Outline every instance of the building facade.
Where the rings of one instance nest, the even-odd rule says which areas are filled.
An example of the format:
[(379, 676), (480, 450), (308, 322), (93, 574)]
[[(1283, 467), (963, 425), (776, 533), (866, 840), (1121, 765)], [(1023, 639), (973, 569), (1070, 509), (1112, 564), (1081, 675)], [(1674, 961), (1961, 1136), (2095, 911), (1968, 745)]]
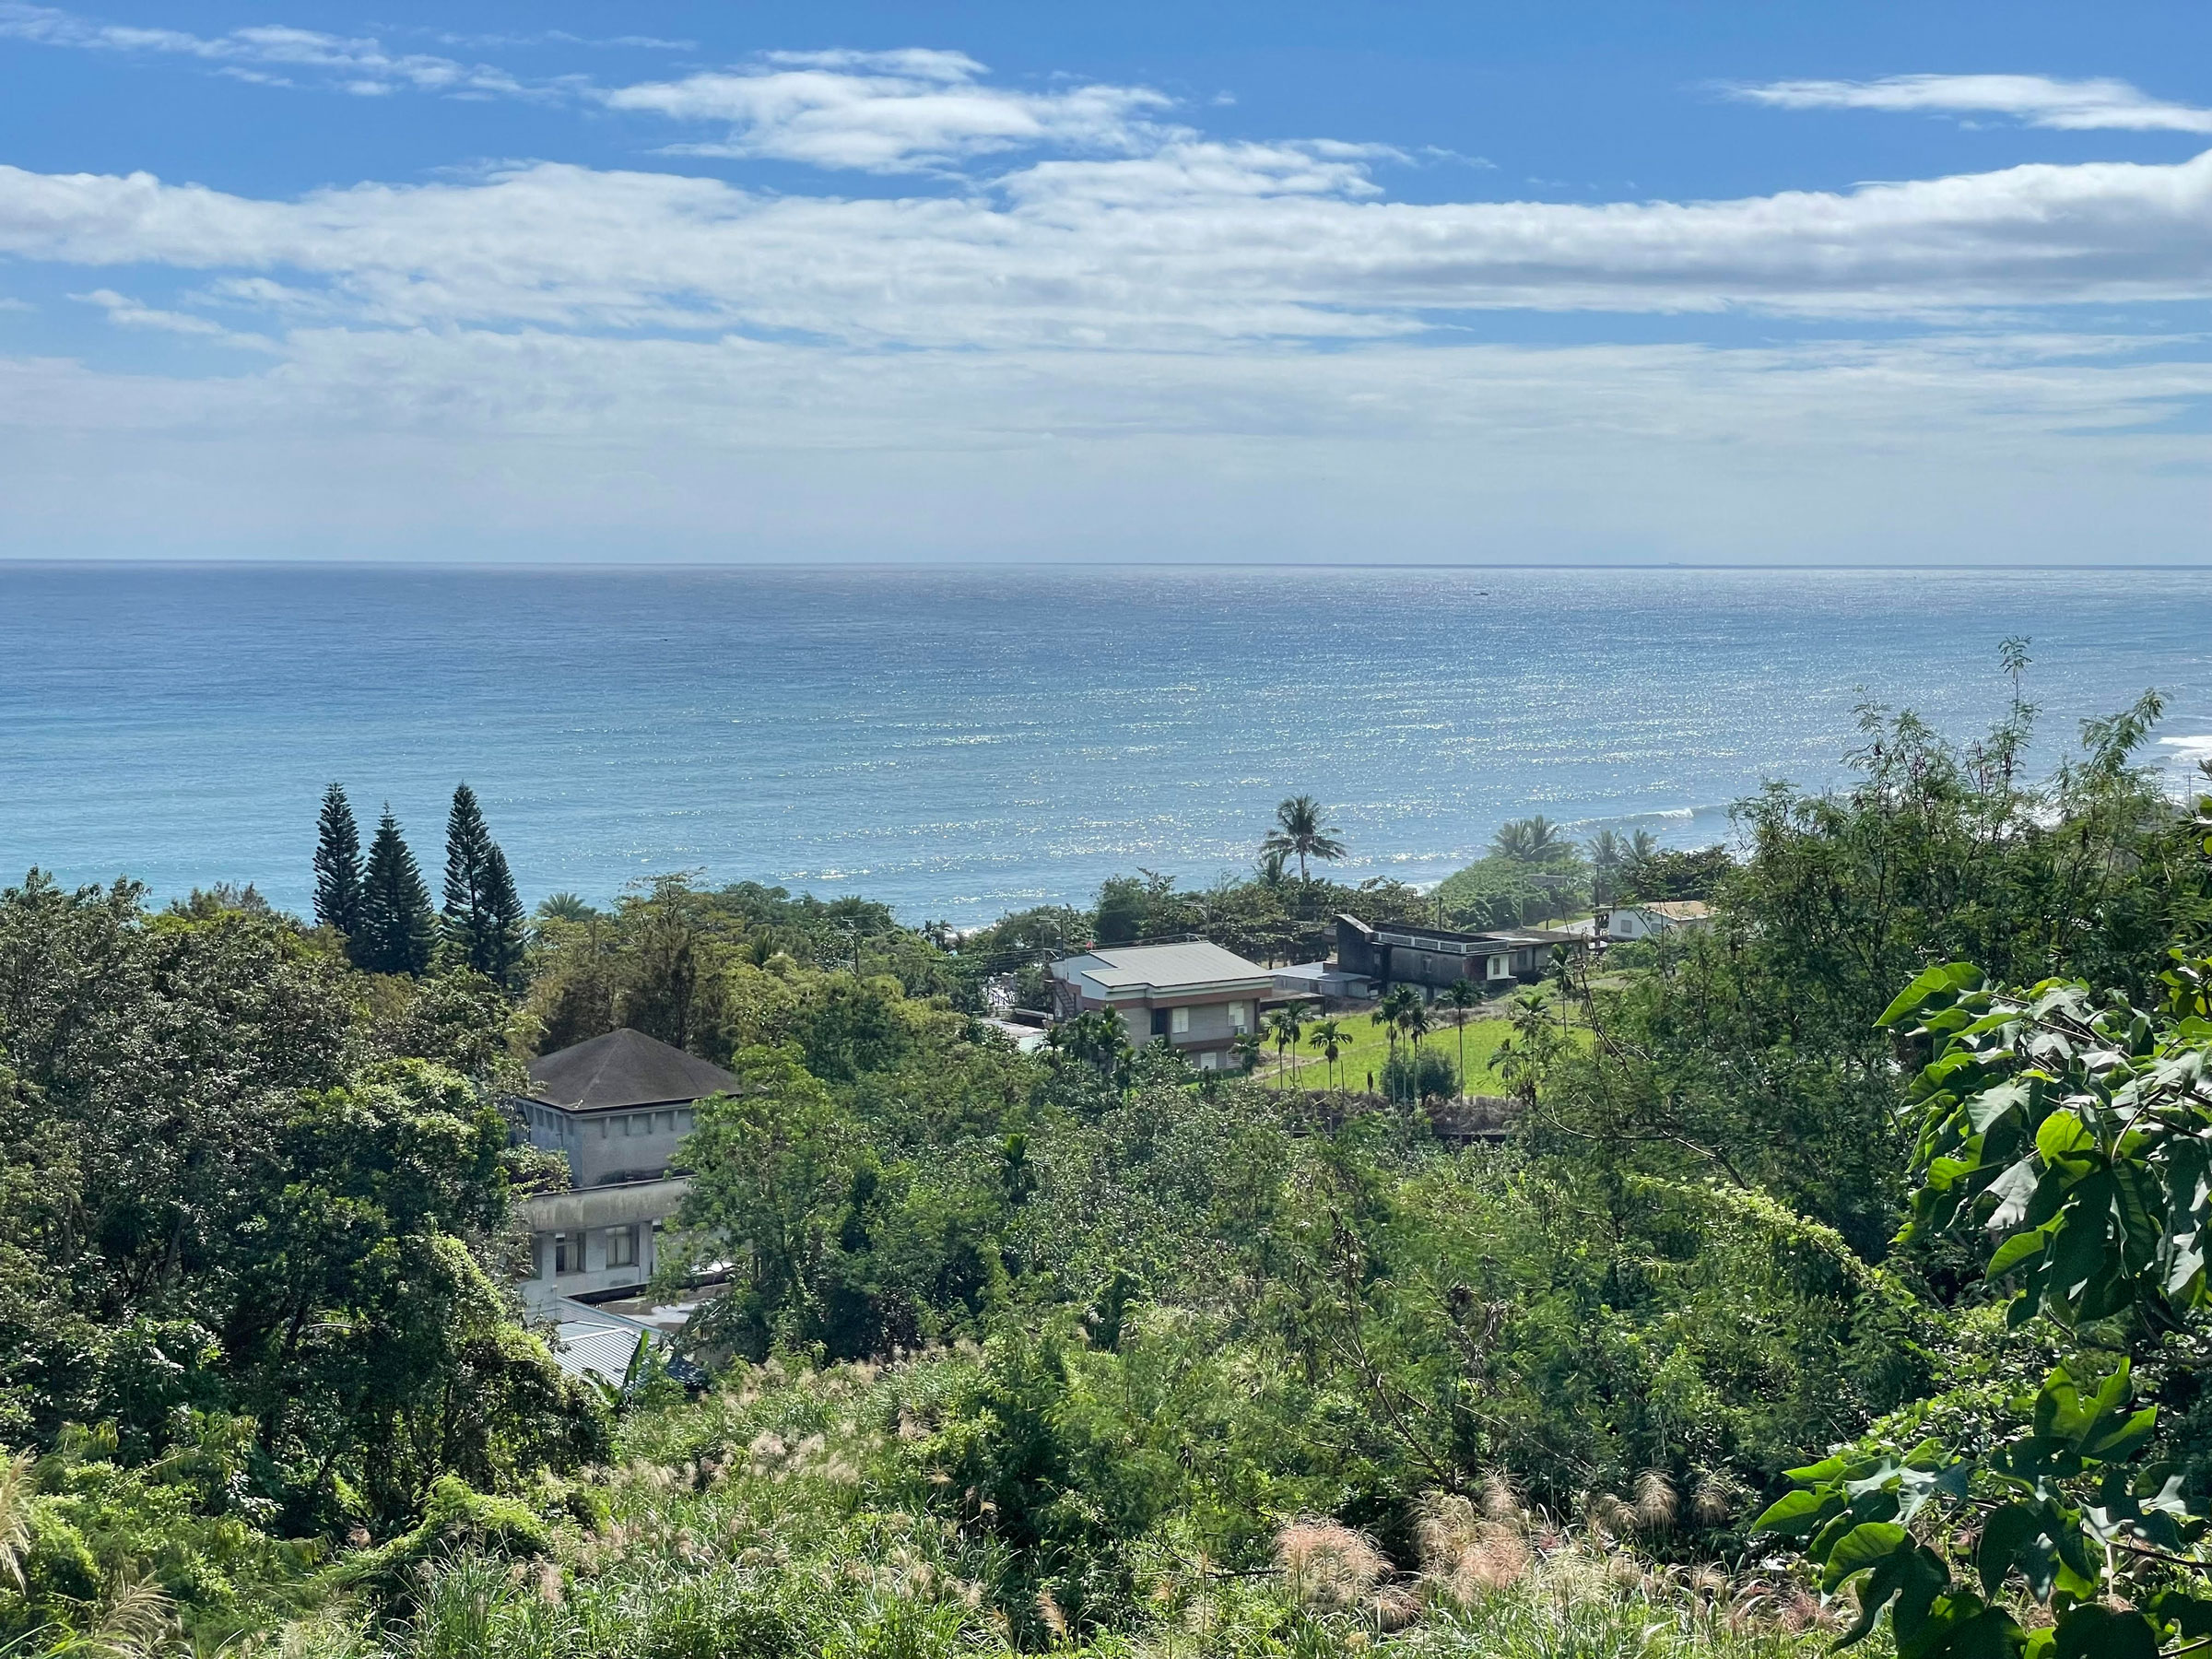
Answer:
[(1609, 941), (1625, 942), (1641, 939), (1677, 929), (1697, 929), (1711, 925), (1711, 905), (1699, 900), (1665, 900), (1620, 904), (1598, 914), (1598, 934)]
[(632, 1030), (623, 1029), (540, 1058), (530, 1067), (530, 1092), (513, 1101), (529, 1144), (567, 1158), (571, 1191), (530, 1195), (522, 1206), (533, 1236), (530, 1269), (523, 1288), (526, 1306), (550, 1316), (562, 1299), (623, 1294), (645, 1286), (655, 1268), (659, 1230), (678, 1206), (689, 1182), (674, 1165), (678, 1148), (694, 1125), (697, 1100), (736, 1088), (737, 1079), (723, 1069)]
[(1204, 1071), (1233, 1065), (1237, 1037), (1258, 1029), (1262, 1004), (1277, 996), (1274, 972), (1212, 943), (1202, 941), (1103, 947), (1050, 965), (1056, 1020), (1105, 1010), (1120, 1018), (1133, 1048), (1163, 1038)]
[(1375, 925), (1342, 912), (1336, 917), (1337, 963), (1339, 971), (1366, 979), (1380, 992), (1400, 983), (1438, 990), (1458, 980), (1472, 980), (1486, 987), (1507, 988), (1516, 982), (1538, 976), (1549, 963), (1555, 947), (1582, 944), (1579, 935), (1564, 930), (1524, 929), (1475, 933), (1401, 924)]

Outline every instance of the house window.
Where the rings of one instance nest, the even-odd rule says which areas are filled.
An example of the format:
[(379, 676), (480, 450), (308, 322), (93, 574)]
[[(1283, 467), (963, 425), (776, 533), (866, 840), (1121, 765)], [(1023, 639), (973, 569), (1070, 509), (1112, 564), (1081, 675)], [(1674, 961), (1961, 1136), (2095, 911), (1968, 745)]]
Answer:
[(1243, 1002), (1230, 1004), (1232, 1031), (1241, 1034), (1249, 1029), (1251, 1005)]
[(606, 1265), (609, 1267), (627, 1267), (635, 1265), (637, 1261), (638, 1239), (636, 1226), (607, 1229)]
[(1171, 1020), (1170, 1029), (1171, 1034), (1177, 1035), (1188, 1034), (1190, 1027), (1190, 1009), (1186, 1006), (1177, 1006), (1171, 1010)]
[(563, 1276), (582, 1271), (582, 1236), (560, 1233), (553, 1237), (554, 1270), (556, 1276)]
[(1169, 1035), (1171, 1030), (1171, 1015), (1169, 1010), (1158, 1009), (1152, 1011), (1150, 1023), (1151, 1034), (1155, 1038)]
[(530, 1241), (524, 1277), (534, 1280), (543, 1277), (542, 1247), (542, 1236), (534, 1234)]

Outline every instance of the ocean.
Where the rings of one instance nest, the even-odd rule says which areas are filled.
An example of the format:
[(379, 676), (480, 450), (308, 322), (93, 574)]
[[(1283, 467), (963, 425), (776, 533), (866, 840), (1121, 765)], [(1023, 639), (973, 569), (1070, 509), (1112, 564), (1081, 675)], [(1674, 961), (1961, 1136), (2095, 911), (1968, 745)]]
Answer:
[(1724, 839), (1730, 806), (1773, 778), (1816, 787), (1839, 780), (1862, 703), (1910, 707), (1954, 735), (1983, 730), (2005, 703), (1998, 641), (2028, 636), (2047, 761), (2080, 722), (2158, 687), (2171, 710), (2152, 757), (2181, 778), (2212, 746), (2212, 572), (1695, 570), (492, 568), (0, 564), (0, 883), (38, 865), (74, 884), (131, 875), (163, 899), (214, 881), (252, 882), (276, 904), (305, 910), (319, 795), (342, 780), (367, 833), (388, 801), (436, 887), (446, 803), (456, 781), (473, 784), (529, 903), (563, 889), (603, 903), (630, 882), (674, 870), (888, 900), (905, 920), (978, 924), (1015, 907), (1088, 899), (1106, 875), (1149, 868), (1192, 884), (1251, 866), (1277, 801), (1295, 792), (1319, 796), (1350, 848), (1338, 875), (1434, 881), (1477, 855), (1500, 821), (1540, 812), (1575, 830), (1647, 829), (1676, 846)]

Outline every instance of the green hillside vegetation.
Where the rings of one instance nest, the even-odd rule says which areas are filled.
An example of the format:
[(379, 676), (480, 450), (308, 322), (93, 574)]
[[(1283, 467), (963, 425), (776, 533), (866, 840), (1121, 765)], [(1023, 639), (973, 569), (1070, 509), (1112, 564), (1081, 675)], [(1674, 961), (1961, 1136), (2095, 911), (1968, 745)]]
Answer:
[[(2212, 1630), (2203, 1514), (2212, 1503), (2212, 1396), (2205, 1392), (2206, 1054), (2212, 1046), (2212, 803), (2182, 808), (2142, 767), (2157, 700), (2094, 724), (2049, 776), (2024, 774), (2032, 710), (2019, 696), (1994, 733), (1955, 747), (1908, 716), (1869, 713), (1849, 787), (1818, 796), (1775, 787), (1739, 808), (1735, 859), (1559, 850), (1523, 825), (1493, 856), (1601, 878), (1705, 884), (1715, 925), (1642, 947), (1594, 979), (1573, 959), (1465, 1034), (1520, 1112), (1503, 1145), (1440, 1141), (1427, 1110), (1212, 1074), (1081, 1020), (1027, 1057), (977, 1018), (990, 982), (1107, 931), (1167, 937), (1193, 914), (1272, 929), (1292, 955), (1351, 890), (1325, 882), (1330, 825), (1288, 802), (1259, 874), (1193, 894), (1140, 875), (1085, 910), (1030, 911), (965, 939), (869, 904), (664, 878), (602, 910), (562, 896), (542, 906), (514, 965), (489, 830), (456, 813), (489, 900), (406, 920), (391, 974), (357, 967), (341, 814), (328, 810), (331, 913), (312, 927), (228, 888), (157, 912), (129, 885), (66, 892), (35, 874), (0, 906), (0, 1651), (416, 1655), (1780, 1653), (1824, 1649), (1865, 1610), (1908, 1659), (2187, 1653)], [(565, 1380), (511, 1297), (512, 1195), (562, 1171), (510, 1142), (499, 1099), (527, 1054), (630, 1024), (735, 1069), (742, 1088), (701, 1106), (675, 1264), (724, 1264), (728, 1280), (672, 1355), (649, 1353), (620, 1390)], [(1420, 1043), (1457, 1062), (1448, 1022)]]

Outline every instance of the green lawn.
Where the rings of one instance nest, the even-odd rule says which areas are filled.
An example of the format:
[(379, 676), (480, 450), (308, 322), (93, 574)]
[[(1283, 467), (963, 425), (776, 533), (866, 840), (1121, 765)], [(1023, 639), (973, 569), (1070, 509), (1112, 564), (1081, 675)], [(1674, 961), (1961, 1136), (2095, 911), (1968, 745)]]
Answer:
[[(1352, 1041), (1349, 1048), (1342, 1052), (1336, 1070), (1337, 1086), (1363, 1089), (1370, 1071), (1379, 1078), (1391, 1048), (1387, 1033), (1363, 1013), (1335, 1017)], [(1462, 1086), (1466, 1093), (1498, 1093), (1504, 1088), (1489, 1066), (1500, 1042), (1511, 1033), (1510, 1022), (1501, 1018), (1470, 1018), (1465, 1029), (1465, 1065), (1468, 1074)], [(1294, 1065), (1296, 1084), (1305, 1088), (1328, 1088), (1327, 1066), (1302, 1034)], [(1424, 1046), (1433, 1046), (1458, 1065), (1461, 1052), (1459, 1029), (1441, 1022), (1424, 1038)], [(1277, 1080), (1276, 1051), (1270, 1042), (1255, 1075), (1265, 1083)]]

